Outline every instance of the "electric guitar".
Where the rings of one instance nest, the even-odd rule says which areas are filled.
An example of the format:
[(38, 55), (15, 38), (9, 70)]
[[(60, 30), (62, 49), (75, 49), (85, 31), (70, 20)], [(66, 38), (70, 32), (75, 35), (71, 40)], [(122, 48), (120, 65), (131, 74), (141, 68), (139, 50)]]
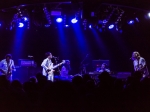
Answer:
[(49, 70), (47, 72), (48, 75), (53, 75), (53, 73), (54, 69), (60, 66), (65, 63), (65, 60), (62, 61), (62, 62), (54, 66), (53, 65), (48, 68)]
[(9, 77), (12, 73), (10, 66), (7, 71), (6, 71), (2, 69), (0, 69), (0, 70), (3, 74), (4, 75), (7, 77)]
[(143, 66), (140, 64), (136, 66), (136, 71), (143, 71), (143, 69), (144, 69), (146, 65), (144, 66)]

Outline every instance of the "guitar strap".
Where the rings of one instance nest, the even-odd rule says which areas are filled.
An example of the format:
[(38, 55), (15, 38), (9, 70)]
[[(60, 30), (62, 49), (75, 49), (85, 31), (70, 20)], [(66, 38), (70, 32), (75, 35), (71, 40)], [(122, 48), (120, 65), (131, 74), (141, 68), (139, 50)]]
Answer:
[(138, 69), (140, 67), (139, 64), (139, 58), (138, 61)]
[(9, 63), (7, 63), (7, 67), (8, 69), (7, 73), (10, 72), (10, 67), (12, 63), (12, 61), (11, 59)]
[[(143, 76), (145, 73), (146, 72), (142, 69), (141, 71), (140, 60), (141, 62), (140, 58), (141, 59), (140, 57), (138, 60), (138, 68), (140, 68), (140, 72), (141, 72)], [(143, 68), (143, 65), (142, 66)]]

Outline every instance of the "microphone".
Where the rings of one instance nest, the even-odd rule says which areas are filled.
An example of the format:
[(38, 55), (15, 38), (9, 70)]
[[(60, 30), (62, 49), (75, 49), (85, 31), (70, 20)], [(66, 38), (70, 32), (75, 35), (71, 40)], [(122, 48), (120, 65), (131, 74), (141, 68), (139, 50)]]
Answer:
[(59, 57), (52, 56), (54, 57), (51, 58), (55, 58), (55, 59)]
[(32, 58), (34, 56), (28, 55), (29, 58)]
[(132, 58), (131, 56), (130, 60), (134, 60), (133, 56)]

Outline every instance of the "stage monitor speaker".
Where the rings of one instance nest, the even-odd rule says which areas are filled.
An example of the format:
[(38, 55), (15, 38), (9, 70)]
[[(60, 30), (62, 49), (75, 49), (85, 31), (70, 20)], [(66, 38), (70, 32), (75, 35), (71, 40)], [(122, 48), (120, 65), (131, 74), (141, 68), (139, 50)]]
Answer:
[(14, 71), (12, 76), (13, 80), (17, 79), (22, 83), (26, 82), (27, 81), (28, 81), (31, 76), (35, 76), (38, 71), (37, 68), (31, 67), (19, 67), (18, 69), (17, 67), (15, 73)]
[(19, 66), (24, 67), (35, 67), (35, 63), (34, 60), (24, 59), (19, 59), (18, 62)]

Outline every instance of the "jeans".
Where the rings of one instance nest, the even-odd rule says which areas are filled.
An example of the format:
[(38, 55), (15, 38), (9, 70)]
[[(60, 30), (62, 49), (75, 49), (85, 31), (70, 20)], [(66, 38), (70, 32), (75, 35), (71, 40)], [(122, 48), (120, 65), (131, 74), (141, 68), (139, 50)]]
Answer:
[(48, 74), (47, 79), (53, 82), (54, 80), (54, 75), (49, 75)]

